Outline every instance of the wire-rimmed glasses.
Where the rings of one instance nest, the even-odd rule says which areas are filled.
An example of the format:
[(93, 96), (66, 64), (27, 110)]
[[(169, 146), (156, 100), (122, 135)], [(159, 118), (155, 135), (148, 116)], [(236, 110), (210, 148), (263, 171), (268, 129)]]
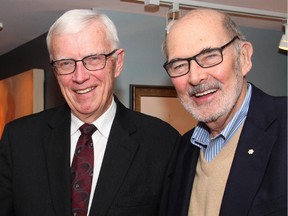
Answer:
[(111, 52), (107, 54), (99, 54), (91, 55), (87, 56), (80, 60), (70, 59), (62, 59), (54, 61), (52, 59), (51, 64), (58, 75), (67, 75), (73, 73), (76, 69), (77, 65), (78, 64), (76, 63), (81, 61), (85, 68), (90, 71), (96, 71), (105, 68), (107, 60), (108, 57), (114, 54), (117, 50), (118, 49), (116, 49)]
[(222, 46), (218, 48), (206, 49), (202, 51), (196, 55), (189, 58), (183, 58), (173, 59), (172, 61), (168, 62), (166, 61), (163, 66), (166, 71), (171, 78), (174, 78), (182, 76), (188, 73), (189, 74), (191, 61), (194, 60), (200, 67), (204, 68), (208, 68), (213, 67), (219, 64), (223, 61), (223, 55), (222, 51), (228, 46), (233, 43), (236, 39), (240, 39), (239, 38), (238, 36), (234, 36), (229, 42)]

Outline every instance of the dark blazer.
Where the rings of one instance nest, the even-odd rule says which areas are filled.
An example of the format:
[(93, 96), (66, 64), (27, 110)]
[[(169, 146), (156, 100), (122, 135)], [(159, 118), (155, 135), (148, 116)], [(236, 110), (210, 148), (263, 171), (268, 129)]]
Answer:
[[(167, 187), (175, 160), (175, 152), (180, 140), (180, 134), (168, 124), (156, 118), (132, 111), (126, 108), (116, 99), (117, 107), (116, 115), (113, 122), (106, 149), (89, 216), (141, 216), (166, 215), (167, 205)], [(0, 216), (71, 216), (70, 173), (70, 109), (66, 105), (61, 107), (48, 110), (16, 120), (6, 125), (0, 145)]]
[[(245, 121), (228, 178), (220, 210), (220, 216), (262, 216), (267, 215), (272, 216), (282, 216), (287, 215), (287, 115), (287, 97), (275, 97), (269, 96), (254, 86), (253, 85), (250, 105), (247, 117)], [(169, 201), (168, 216), (187, 216), (194, 176), (200, 149), (189, 142), (193, 132), (193, 129), (184, 135), (179, 150), (179, 157), (177, 162), (176, 169), (173, 179)], [(248, 154), (248, 149), (253, 149), (255, 154)]]

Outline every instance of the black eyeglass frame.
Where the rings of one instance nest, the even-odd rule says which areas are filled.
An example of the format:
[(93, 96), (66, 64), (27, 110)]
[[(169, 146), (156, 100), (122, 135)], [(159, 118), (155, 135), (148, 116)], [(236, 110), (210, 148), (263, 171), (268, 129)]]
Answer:
[[(175, 59), (170, 62), (166, 61), (163, 65), (163, 66), (165, 70), (169, 76), (169, 77), (174, 78), (180, 77), (185, 75), (189, 73), (190, 69), (191, 61), (194, 60), (200, 67), (205, 68), (210, 68), (215, 66), (218, 65), (223, 62), (223, 50), (231, 44), (237, 39), (241, 40), (240, 39), (236, 34), (230, 41), (224, 45), (218, 48), (214, 48), (209, 50), (210, 51), (220, 50), (219, 51), (221, 54), (221, 58), (222, 60), (216, 64), (207, 66), (203, 66), (198, 62), (196, 58), (200, 55), (207, 52), (207, 50), (202, 51), (199, 53), (191, 57), (187, 58), (179, 58)], [(173, 76), (172, 77), (167, 68), (167, 65), (172, 64), (178, 61), (185, 61), (185, 59), (188, 63), (188, 71), (185, 73), (179, 75)]]
[[(70, 59), (62, 59), (54, 61), (52, 60), (50, 63), (54, 69), (57, 73), (59, 75), (68, 75), (74, 73), (77, 67), (77, 62), (82, 62), (83, 66), (89, 71), (95, 71), (100, 70), (106, 67), (107, 59), (107, 58), (115, 53), (118, 49), (114, 49), (114, 50), (107, 54), (98, 54), (86, 56), (80, 60)], [(92, 57), (93, 56), (105, 56), (105, 63), (102, 68), (98, 68), (95, 70), (88, 69), (85, 64), (84, 60), (90, 57)], [(64, 61), (62, 60), (66, 61), (64, 60), (70, 60), (74, 62), (74, 70), (72, 72), (66, 73), (59, 73), (57, 70), (57, 69), (54, 64), (57, 62)]]

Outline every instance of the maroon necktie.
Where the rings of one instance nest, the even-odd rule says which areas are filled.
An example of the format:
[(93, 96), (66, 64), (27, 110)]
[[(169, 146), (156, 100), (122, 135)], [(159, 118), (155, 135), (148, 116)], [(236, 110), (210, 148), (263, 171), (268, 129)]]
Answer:
[(88, 206), (91, 188), (93, 175), (94, 155), (93, 147), (92, 134), (96, 131), (96, 127), (92, 124), (84, 124), (80, 127), (81, 135), (77, 143), (71, 168), (71, 180), (72, 188), (71, 186), (72, 208), (72, 216), (86, 216), (88, 211)]

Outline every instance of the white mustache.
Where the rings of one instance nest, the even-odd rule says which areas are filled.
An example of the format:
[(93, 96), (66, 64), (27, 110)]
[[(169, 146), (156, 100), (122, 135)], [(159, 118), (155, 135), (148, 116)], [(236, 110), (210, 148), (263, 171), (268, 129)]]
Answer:
[(188, 91), (188, 94), (190, 97), (195, 96), (200, 96), (208, 94), (216, 91), (221, 88), (221, 85), (217, 82), (213, 83), (205, 84), (201, 84), (196, 86), (191, 87)]

